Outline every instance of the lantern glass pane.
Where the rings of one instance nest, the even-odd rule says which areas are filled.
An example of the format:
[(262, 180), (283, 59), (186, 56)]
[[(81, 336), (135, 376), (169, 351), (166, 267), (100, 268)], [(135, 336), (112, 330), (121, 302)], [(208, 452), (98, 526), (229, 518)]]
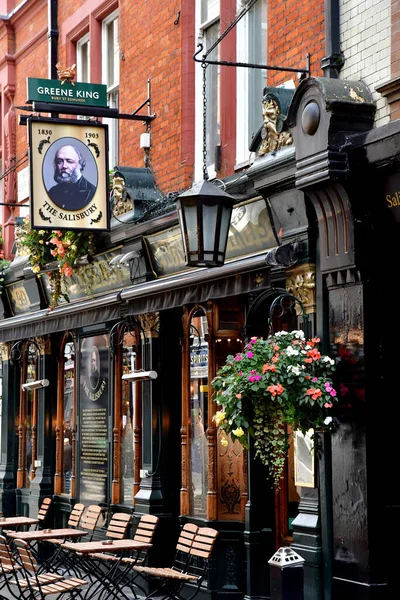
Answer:
[(203, 234), (204, 250), (210, 251), (214, 251), (215, 239), (217, 226), (218, 208), (219, 208), (217, 204), (213, 205), (203, 205)]
[(228, 208), (223, 206), (222, 211), (221, 222), (219, 238), (219, 246), (218, 248), (219, 252), (224, 253), (226, 246), (226, 242), (230, 225), (231, 215), (232, 211), (231, 207)]
[(197, 204), (193, 204), (189, 205), (183, 205), (186, 223), (188, 244), (188, 252), (192, 252), (198, 250), (198, 237), (197, 208)]

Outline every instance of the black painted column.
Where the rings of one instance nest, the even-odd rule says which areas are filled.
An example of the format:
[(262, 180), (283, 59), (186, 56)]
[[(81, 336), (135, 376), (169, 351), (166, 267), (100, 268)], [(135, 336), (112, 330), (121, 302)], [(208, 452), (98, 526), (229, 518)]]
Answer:
[(57, 370), (55, 364), (54, 352), (52, 353), (50, 338), (36, 338), (35, 340), (40, 350), (38, 378), (42, 379), (47, 378), (50, 383), (48, 387), (38, 389), (38, 406), (36, 438), (37, 442), (37, 465), (34, 478), (30, 485), (29, 506), (29, 516), (35, 516), (42, 501), (45, 497), (52, 496), (54, 488), (55, 456), (55, 429), (52, 425), (56, 417), (57, 399)]
[[(142, 402), (142, 464), (140, 490), (135, 497), (135, 510), (142, 513), (155, 514), (162, 512), (163, 502), (159, 465), (160, 443), (160, 412), (159, 408), (160, 384), (160, 378), (141, 382)], [(146, 370), (154, 370), (159, 374), (159, 334), (160, 322), (158, 313), (139, 316), (141, 328), (141, 369)]]
[(2, 405), (1, 428), (1, 437), (0, 450), (1, 454), (0, 469), (0, 510), (7, 516), (12, 516), (16, 514), (16, 497), (15, 493), (16, 481), (16, 472), (18, 460), (17, 451), (16, 421), (18, 392), (17, 387), (17, 382), (19, 382), (19, 363), (12, 365), (10, 362), (10, 352), (11, 344), (7, 343), (0, 345), (2, 364)]
[(254, 458), (254, 440), (249, 437), (248, 468), (248, 500), (245, 507), (245, 520), (244, 541), (246, 556), (246, 588), (245, 599), (262, 599), (270, 597), (270, 575), (268, 562), (275, 552), (275, 512), (274, 491), (269, 480), (266, 469), (258, 458)]

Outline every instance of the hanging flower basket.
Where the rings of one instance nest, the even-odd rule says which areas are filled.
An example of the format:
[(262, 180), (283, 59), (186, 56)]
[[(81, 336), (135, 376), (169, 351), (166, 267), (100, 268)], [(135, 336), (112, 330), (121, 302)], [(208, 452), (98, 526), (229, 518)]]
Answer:
[[(69, 303), (69, 297), (63, 290), (63, 281), (81, 266), (79, 262), (83, 256), (94, 254), (94, 236), (92, 232), (36, 230), (31, 228), (29, 218), (25, 217), (22, 226), (23, 231), (18, 241), (21, 251), (27, 254), (33, 272), (40, 276), (41, 271), (49, 274), (51, 300), (50, 309), (56, 307), (61, 296)], [(53, 268), (55, 263), (58, 268)]]
[[(337, 399), (336, 392), (332, 385), (331, 376), (335, 369), (335, 360), (321, 354), (318, 348), (319, 337), (306, 341), (303, 330), (289, 332), (281, 331), (265, 339), (252, 337), (242, 353), (232, 356), (228, 356), (225, 365), (220, 369), (212, 382), (212, 386), (216, 392), (215, 401), (221, 408), (214, 416), (215, 424), (226, 434), (239, 441), (247, 449), (250, 435), (254, 438), (255, 453), (267, 467), (275, 485), (279, 488), (289, 448), (288, 425), (294, 430), (300, 430), (304, 433), (310, 430), (326, 431), (332, 427), (331, 408)], [(220, 440), (224, 446), (228, 443), (225, 436)]]

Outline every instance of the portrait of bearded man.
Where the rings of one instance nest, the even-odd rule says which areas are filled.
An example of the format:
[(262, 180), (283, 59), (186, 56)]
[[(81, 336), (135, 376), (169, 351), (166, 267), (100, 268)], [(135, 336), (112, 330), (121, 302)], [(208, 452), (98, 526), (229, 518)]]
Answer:
[(66, 145), (59, 148), (56, 153), (54, 159), (54, 173), (53, 177), (57, 184), (48, 190), (48, 194), (52, 201), (59, 207), (65, 210), (78, 210), (84, 208), (92, 199), (96, 190), (95, 186), (83, 176), (83, 171), (86, 165), (85, 159), (76, 147), (71, 145)]

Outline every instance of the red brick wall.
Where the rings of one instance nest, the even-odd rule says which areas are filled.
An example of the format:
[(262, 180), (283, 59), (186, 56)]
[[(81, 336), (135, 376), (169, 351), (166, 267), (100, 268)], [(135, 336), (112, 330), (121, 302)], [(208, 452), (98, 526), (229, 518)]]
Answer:
[[(184, 60), (186, 80), (190, 76), (187, 54), (182, 58), (181, 52), (182, 42), (182, 24), (185, 23), (185, 35), (190, 36), (194, 24), (189, 22), (188, 16), (193, 10), (190, 2), (183, 2), (179, 22), (174, 24), (181, 4), (151, 0), (134, 4), (129, 0), (121, 0), (120, 5), (120, 48), (124, 56), (121, 66), (120, 89), (122, 89), (120, 111), (128, 113), (133, 111), (147, 98), (147, 80), (151, 81), (151, 111), (156, 113), (156, 118), (151, 124), (151, 140), (150, 163), (162, 194), (187, 187), (192, 169), (191, 149), (186, 147), (182, 155), (183, 117), (181, 109), (182, 101), (189, 109), (191, 88), (182, 88), (182, 69)], [(143, 167), (144, 152), (140, 147), (140, 134), (146, 130), (141, 122), (120, 122), (120, 164)], [(191, 135), (190, 123), (185, 120), (185, 135)], [(141, 112), (148, 111), (146, 106)]]
[[(302, 68), (306, 66), (306, 54), (310, 52), (311, 70), (311, 76), (324, 76), (320, 66), (321, 60), (325, 55), (324, 0), (310, 0), (306, 3), (302, 3), (295, 0), (279, 0), (275, 2), (269, 2), (268, 7), (268, 65), (296, 68)], [(286, 72), (270, 71), (268, 77), (268, 85), (275, 86), (280, 84), (289, 79), (294, 79), (297, 86), (297, 76)]]

